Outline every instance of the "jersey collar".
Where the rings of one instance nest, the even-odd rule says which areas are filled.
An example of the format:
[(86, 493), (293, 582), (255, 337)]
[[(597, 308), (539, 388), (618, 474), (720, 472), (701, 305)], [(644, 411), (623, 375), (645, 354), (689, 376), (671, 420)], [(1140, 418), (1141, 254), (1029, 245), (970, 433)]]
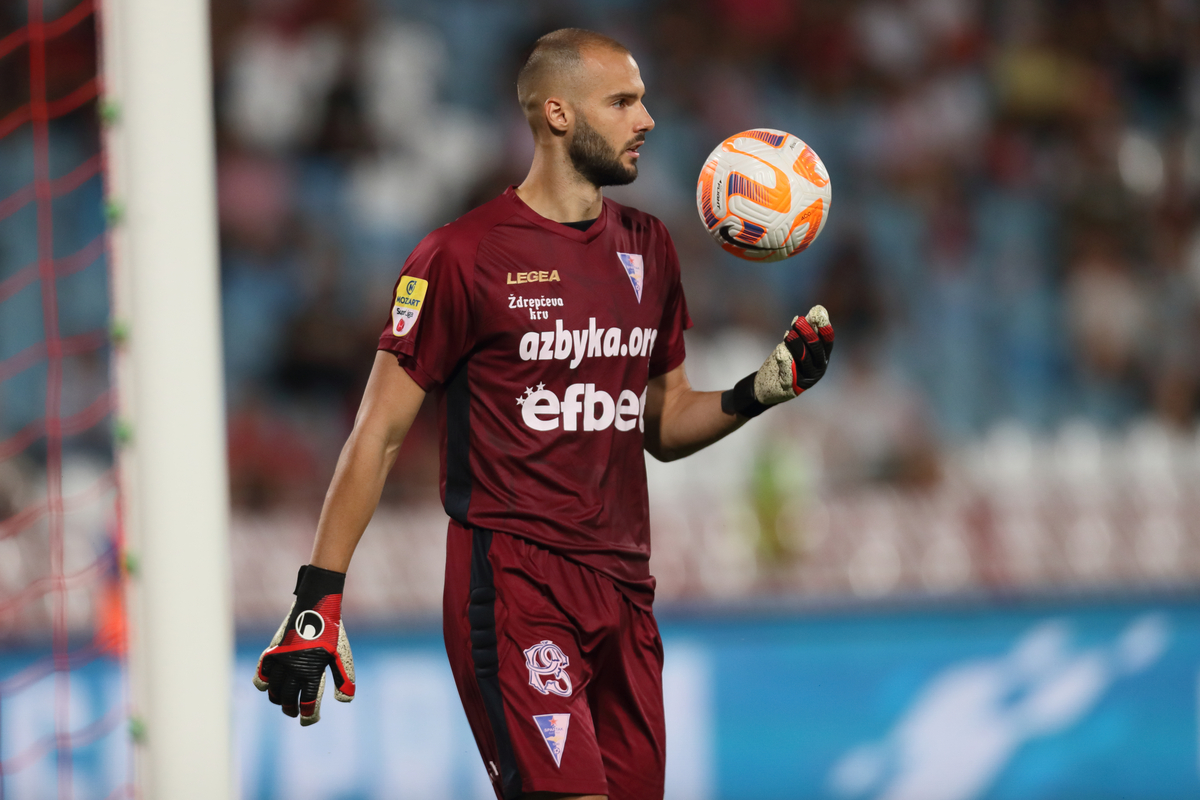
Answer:
[(580, 243), (589, 243), (597, 238), (606, 229), (609, 212), (607, 199), (602, 204), (602, 208), (598, 218), (586, 231), (581, 231), (543, 217), (528, 206), (516, 193), (515, 186), (510, 186), (505, 190), (504, 194), (513, 204), (520, 215), (531, 222), (551, 232)]

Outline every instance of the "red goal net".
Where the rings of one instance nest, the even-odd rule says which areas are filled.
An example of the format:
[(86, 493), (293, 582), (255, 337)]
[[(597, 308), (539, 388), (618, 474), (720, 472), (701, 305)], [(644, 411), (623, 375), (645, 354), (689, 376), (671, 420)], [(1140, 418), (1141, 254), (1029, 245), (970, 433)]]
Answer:
[(115, 451), (114, 395), (109, 357), (113, 344), (103, 182), (95, 4), (30, 0), (0, 9), (0, 794), (0, 798), (110, 798), (133, 796), (131, 735), (138, 731), (129, 718), (124, 666), (125, 620), (122, 583), (125, 570)]

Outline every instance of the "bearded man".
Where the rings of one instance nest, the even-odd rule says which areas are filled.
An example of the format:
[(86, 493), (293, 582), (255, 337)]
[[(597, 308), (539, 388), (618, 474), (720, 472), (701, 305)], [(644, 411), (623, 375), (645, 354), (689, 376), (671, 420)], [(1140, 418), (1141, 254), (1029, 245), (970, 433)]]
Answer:
[(663, 461), (687, 456), (720, 439), (769, 407), (800, 395), (824, 374), (835, 335), (821, 307), (796, 320), (766, 363), (725, 392), (695, 392), (685, 376), (684, 331), (691, 326), (672, 239), (658, 218), (603, 198), (603, 186), (627, 184), (637, 178), (641, 147), (654, 127), (637, 64), (624, 46), (598, 33), (566, 28), (539, 38), (518, 76), (517, 93), (533, 133), (536, 153), (523, 183), (426, 237), (403, 264), (362, 404), (323, 505), (310, 564), (301, 567), (293, 608), (259, 663), (254, 683), (301, 724), (316, 723), (328, 666), (340, 701), (354, 696), (353, 664), (341, 620), (341, 597), (352, 554), (378, 502), (386, 476), (427, 392), (436, 397), (441, 443), (441, 493), (449, 521), (443, 612), (445, 642), (451, 668), (486, 769), (499, 799), (565, 797), (655, 800), (663, 796), (665, 733), (662, 698), (662, 645), (652, 610), (649, 513), (643, 450)]

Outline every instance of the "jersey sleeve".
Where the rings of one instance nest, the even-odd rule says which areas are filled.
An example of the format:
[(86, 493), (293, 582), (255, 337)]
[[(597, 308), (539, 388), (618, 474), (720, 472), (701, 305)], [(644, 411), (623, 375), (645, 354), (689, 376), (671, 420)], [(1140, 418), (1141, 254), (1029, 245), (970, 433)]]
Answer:
[(423, 390), (428, 391), (448, 380), (455, 367), (474, 345), (474, 331), (472, 309), (473, 256), (435, 232), (422, 241), (408, 258), (393, 289), (390, 318), (379, 339), (378, 348), (396, 354), (400, 364)]
[(649, 377), (653, 378), (671, 371), (684, 362), (685, 356), (684, 332), (692, 327), (692, 321), (689, 315), (681, 281), (680, 265), (674, 245), (665, 227), (659, 222), (657, 226), (665, 252), (663, 262), (665, 269), (664, 279), (667, 284), (662, 316), (659, 324), (656, 344), (650, 358)]

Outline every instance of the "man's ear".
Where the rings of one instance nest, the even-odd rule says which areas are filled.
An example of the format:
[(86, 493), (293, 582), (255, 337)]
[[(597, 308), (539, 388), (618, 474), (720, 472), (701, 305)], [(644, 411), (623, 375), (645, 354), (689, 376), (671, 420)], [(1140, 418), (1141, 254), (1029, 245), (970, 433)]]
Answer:
[(543, 111), (550, 132), (556, 136), (562, 136), (566, 134), (573, 121), (573, 112), (567, 103), (557, 97), (551, 97), (546, 99), (543, 105)]

